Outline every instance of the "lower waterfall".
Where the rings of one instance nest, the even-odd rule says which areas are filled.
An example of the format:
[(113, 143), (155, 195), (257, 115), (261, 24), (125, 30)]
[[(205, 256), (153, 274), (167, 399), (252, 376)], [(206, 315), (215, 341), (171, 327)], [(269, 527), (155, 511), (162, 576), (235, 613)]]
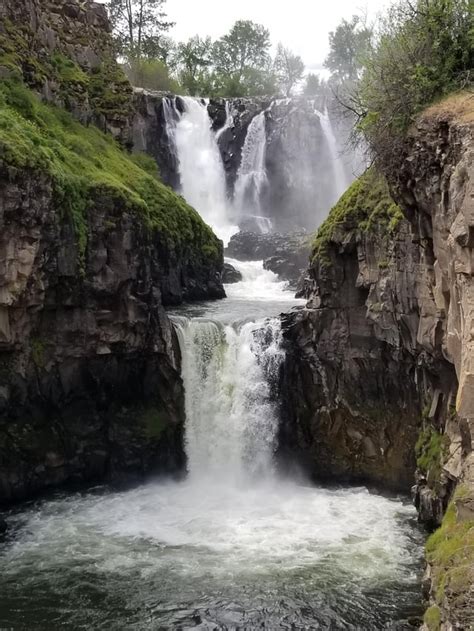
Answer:
[(416, 526), (416, 514), (408, 499), (371, 494), (366, 488), (318, 487), (302, 475), (293, 479), (279, 474), (276, 459), (279, 417), (275, 394), (283, 348), (278, 314), (297, 304), (292, 295), (273, 273), (263, 269), (263, 263), (230, 261), (243, 274), (243, 282), (227, 286), (228, 300), (179, 307), (171, 314), (180, 341), (186, 402), (185, 439), (188, 474), (182, 481), (159, 479), (125, 490), (103, 487), (80, 493), (54, 496), (12, 511), (8, 518), (14, 538), (0, 548), (0, 628), (143, 629), (200, 629), (204, 630), (271, 629), (407, 629), (420, 612), (419, 593), (423, 536)]
[(249, 322), (237, 327), (199, 319), (189, 320), (181, 317), (176, 323), (182, 355), (182, 372), (186, 394), (186, 427), (185, 442), (188, 459), (188, 468), (191, 479), (216, 476), (233, 484), (267, 476), (271, 474), (278, 426), (277, 412), (271, 398), (271, 381), (277, 381), (280, 361), (282, 357), (280, 321), (275, 319), (260, 323)]

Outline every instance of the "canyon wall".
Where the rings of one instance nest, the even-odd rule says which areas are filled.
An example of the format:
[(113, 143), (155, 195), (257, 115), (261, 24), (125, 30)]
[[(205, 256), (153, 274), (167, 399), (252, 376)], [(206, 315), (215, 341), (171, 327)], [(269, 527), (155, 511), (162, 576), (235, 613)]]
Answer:
[(374, 168), (356, 182), (336, 205), (314, 241), (311, 265), (305, 283), (307, 307), (284, 318), (287, 355), (282, 377), (283, 423), (281, 434), (281, 456), (297, 457), (315, 477), (380, 484), (408, 492), (416, 473), (414, 496), (421, 520), (431, 527), (443, 527), (427, 544), (429, 566), (425, 588), (432, 603), (425, 620), (427, 629), (471, 628), (473, 621), (472, 530), (474, 515), (474, 439), (473, 378), (474, 344), (473, 330), (474, 250), (474, 124), (472, 95), (457, 95), (426, 111), (409, 132), (387, 175), (391, 191)]
[(51, 486), (124, 478), (183, 468), (182, 440), (184, 413), (180, 361), (173, 329), (163, 307), (185, 301), (224, 297), (221, 275), (223, 260), (222, 245), (193, 209), (158, 180), (154, 161), (141, 155), (133, 157), (118, 147), (132, 145), (133, 91), (116, 63), (105, 8), (93, 2), (9, 0), (0, 7), (0, 164), (0, 504), (27, 498)]

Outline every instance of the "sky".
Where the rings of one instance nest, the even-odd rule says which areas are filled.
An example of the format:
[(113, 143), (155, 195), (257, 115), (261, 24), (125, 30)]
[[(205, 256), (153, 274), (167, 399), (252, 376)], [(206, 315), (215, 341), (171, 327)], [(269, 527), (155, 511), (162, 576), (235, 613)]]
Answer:
[(316, 70), (321, 67), (328, 52), (328, 33), (336, 27), (343, 17), (350, 18), (353, 14), (366, 11), (370, 20), (390, 4), (390, 0), (229, 0), (167, 0), (166, 9), (169, 19), (177, 24), (169, 34), (176, 40), (185, 40), (194, 35), (204, 36), (210, 35), (214, 40), (229, 31), (233, 23), (239, 19), (248, 19), (262, 24), (270, 30), (272, 42), (275, 46), (280, 41), (294, 52), (302, 57), (309, 71)]

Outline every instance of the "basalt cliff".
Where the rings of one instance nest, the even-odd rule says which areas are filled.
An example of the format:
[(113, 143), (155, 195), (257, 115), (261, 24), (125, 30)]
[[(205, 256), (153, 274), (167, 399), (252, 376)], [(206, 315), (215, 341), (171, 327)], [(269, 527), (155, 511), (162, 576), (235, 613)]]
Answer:
[(8, 0), (0, 9), (0, 504), (29, 497), (47, 488), (63, 484), (118, 479), (182, 467), (183, 389), (179, 373), (179, 354), (164, 307), (188, 300), (224, 297), (221, 280), (222, 244), (193, 209), (161, 182), (153, 159), (128, 153), (134, 112), (131, 88), (115, 60), (105, 7), (92, 2)]
[(423, 586), (432, 603), (425, 616), (425, 629), (471, 629), (474, 624), (474, 449), (474, 108), (472, 95), (461, 93), (426, 111), (411, 129), (394, 168), (385, 177), (372, 168), (350, 188), (335, 207), (313, 242), (312, 260), (305, 283), (307, 308), (284, 317), (287, 352), (282, 378), (283, 424), (281, 431), (282, 456), (286, 451), (297, 457), (316, 478), (369, 482), (406, 491), (413, 483), (415, 472), (417, 483), (412, 492), (422, 521), (432, 527), (442, 526), (427, 543), (428, 572)]

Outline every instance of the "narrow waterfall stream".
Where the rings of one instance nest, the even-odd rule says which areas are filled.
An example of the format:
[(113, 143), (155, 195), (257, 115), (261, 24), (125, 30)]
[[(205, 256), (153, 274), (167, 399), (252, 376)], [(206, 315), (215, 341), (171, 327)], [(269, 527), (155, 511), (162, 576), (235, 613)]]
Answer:
[[(419, 614), (419, 592), (423, 537), (416, 524), (416, 513), (408, 499), (371, 493), (366, 488), (318, 487), (302, 476), (293, 479), (279, 474), (275, 455), (278, 444), (279, 408), (275, 395), (280, 363), (283, 356), (279, 314), (299, 304), (274, 273), (264, 270), (262, 262), (229, 261), (242, 273), (243, 281), (226, 287), (227, 300), (182, 306), (170, 314), (179, 339), (186, 398), (185, 446), (188, 473), (184, 481), (156, 480), (127, 491), (102, 488), (40, 501), (11, 512), (9, 519), (14, 536), (0, 548), (0, 628), (143, 630), (190, 629), (212, 630), (255, 629), (411, 629), (410, 620)], [(174, 132), (184, 193), (190, 202), (208, 207), (206, 218), (217, 228), (228, 228), (222, 173), (203, 105), (190, 98)]]

